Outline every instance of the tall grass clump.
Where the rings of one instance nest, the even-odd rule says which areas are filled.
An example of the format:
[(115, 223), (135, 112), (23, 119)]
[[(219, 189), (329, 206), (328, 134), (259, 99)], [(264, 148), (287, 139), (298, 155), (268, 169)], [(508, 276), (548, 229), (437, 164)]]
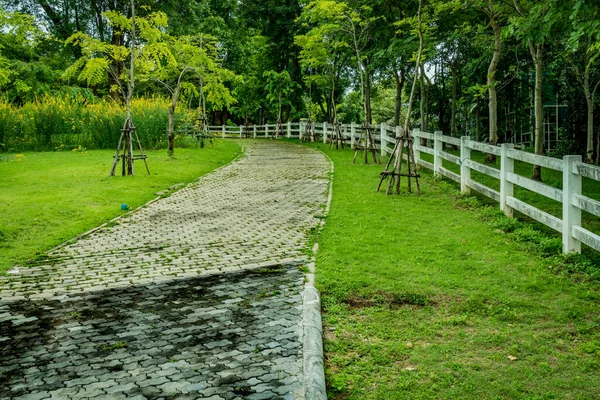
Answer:
[(20, 115), (18, 115), (10, 104), (0, 98), (0, 152), (6, 151), (8, 147), (9, 138), (16, 138), (20, 136), (18, 130), (20, 125), (18, 121)]
[[(45, 96), (17, 107), (4, 100), (0, 100), (0, 151), (16, 152), (21, 151), (45, 151), (66, 150), (81, 147), (89, 149), (110, 149), (116, 147), (125, 115), (124, 107), (115, 101), (91, 99), (80, 95), (64, 95), (62, 96)], [(168, 100), (159, 97), (138, 98), (132, 101), (133, 120), (138, 129), (138, 134), (143, 147), (150, 149), (166, 147), (168, 114)], [(176, 113), (176, 124), (186, 123), (193, 119), (192, 111), (180, 109)]]

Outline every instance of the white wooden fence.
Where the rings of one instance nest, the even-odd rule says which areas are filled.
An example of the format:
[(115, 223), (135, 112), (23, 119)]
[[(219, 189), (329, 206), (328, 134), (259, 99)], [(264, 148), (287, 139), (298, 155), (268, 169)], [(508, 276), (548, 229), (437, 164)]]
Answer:
[[(600, 182), (600, 168), (583, 163), (580, 156), (571, 155), (565, 156), (562, 160), (533, 154), (515, 149), (513, 143), (496, 146), (471, 140), (468, 136), (458, 138), (444, 135), (440, 132), (430, 133), (413, 130), (415, 141), (414, 147), (416, 162), (422, 167), (432, 170), (436, 176), (443, 176), (459, 183), (463, 193), (468, 193), (474, 190), (498, 202), (501, 210), (508, 216), (512, 217), (515, 210), (561, 233), (564, 253), (580, 252), (582, 243), (600, 252), (600, 236), (582, 227), (582, 210), (600, 218), (600, 201), (582, 195), (582, 177)], [(562, 172), (563, 184), (561, 189), (516, 174), (514, 168), (515, 160)], [(514, 187), (520, 187), (549, 198), (562, 204), (562, 218), (557, 217), (519, 199), (514, 196)], [(378, 143), (382, 156), (391, 154), (400, 128), (382, 124), (374, 126), (374, 140)], [(487, 165), (474, 161), (471, 157), (472, 150), (500, 157), (500, 170)], [(254, 138), (275, 138), (277, 127), (274, 125), (250, 126), (248, 130)], [(245, 127), (211, 126), (209, 131), (225, 137), (244, 137)], [(280, 137), (299, 138), (305, 130), (305, 122), (289, 123), (283, 124), (283, 132)], [(341, 124), (342, 135), (353, 144), (359, 140), (361, 133), (358, 124)], [(471, 178), (472, 170), (499, 180), (499, 192)], [(312, 123), (318, 139), (326, 143), (331, 136), (332, 125), (327, 123)], [(444, 167), (444, 160), (455, 165), (460, 169), (460, 173), (456, 173)], [(460, 151), (460, 155), (455, 155), (445, 150), (445, 145), (455, 146)], [(424, 153), (430, 154), (433, 162), (427, 161), (420, 156)]]
[[(224, 138), (229, 137), (229, 138), (236, 137), (243, 138), (247, 134), (254, 138), (273, 138), (277, 136), (277, 124), (268, 124), (266, 125), (250, 125), (246, 131), (246, 126), (209, 126), (208, 131)], [(306, 129), (306, 122), (303, 121), (299, 122), (290, 122), (282, 124), (282, 132), (279, 133), (278, 137), (294, 138), (299, 139)], [(343, 136), (350, 141), (352, 146), (361, 138), (360, 124), (352, 123), (350, 124), (340, 124), (341, 131)], [(313, 128), (318, 139), (327, 144), (333, 130), (333, 124), (325, 122), (321, 123), (313, 122)], [(384, 124), (374, 126), (374, 139), (379, 143), (381, 129), (394, 129)]]
[[(563, 253), (581, 252), (581, 242), (600, 252), (600, 236), (582, 227), (582, 210), (600, 218), (600, 202), (582, 194), (582, 177), (600, 181), (600, 168), (583, 163), (580, 155), (566, 155), (562, 160), (533, 154), (515, 149), (513, 144), (505, 144), (498, 146), (473, 141), (467, 136), (459, 138), (446, 136), (439, 132), (432, 134), (416, 130), (412, 132), (415, 139), (415, 158), (420, 166), (433, 170), (436, 175), (446, 177), (460, 184), (462, 193), (469, 193), (472, 189), (498, 202), (501, 209), (505, 214), (512, 217), (514, 209), (562, 234)], [(563, 176), (563, 190), (516, 174), (514, 168), (515, 160), (561, 172)], [(557, 217), (519, 199), (514, 196), (514, 187), (520, 187), (551, 199), (562, 204), (562, 218)], [(500, 170), (472, 160), (471, 155), (473, 150), (500, 157)], [(499, 180), (500, 192), (470, 178), (472, 170)], [(383, 136), (382, 153), (391, 153), (395, 139)], [(455, 173), (443, 166), (444, 159), (460, 167), (460, 173)], [(460, 157), (444, 150), (444, 144), (455, 146), (460, 149)], [(431, 154), (433, 163), (421, 159), (421, 153)], [(426, 146), (421, 145), (421, 140), (428, 142)]]

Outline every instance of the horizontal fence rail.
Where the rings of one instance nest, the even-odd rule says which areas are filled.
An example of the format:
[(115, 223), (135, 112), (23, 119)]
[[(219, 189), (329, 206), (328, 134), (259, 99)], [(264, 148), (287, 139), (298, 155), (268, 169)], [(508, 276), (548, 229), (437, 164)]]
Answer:
[[(290, 138), (299, 139), (306, 135), (307, 126), (307, 122), (302, 121), (300, 122), (291, 122), (283, 123), (278, 130), (277, 124), (254, 125), (244, 126), (245, 125), (235, 126), (226, 125), (224, 126), (208, 126), (208, 133), (221, 136), (223, 138), (242, 138), (246, 137), (257, 138)], [(395, 142), (395, 136), (398, 130), (385, 124), (372, 125), (372, 136), (377, 148), (381, 148), (382, 138), (386, 138), (391, 144), (392, 149)], [(352, 123), (350, 124), (340, 124), (340, 130), (345, 141), (349, 141), (352, 147), (361, 139), (361, 124)], [(328, 143), (332, 136), (334, 128), (333, 124), (325, 122), (321, 123), (313, 121), (312, 126), (316, 139), (324, 143)], [(385, 153), (384, 149), (380, 149), (383, 155)]]
[[(575, 252), (580, 253), (582, 243), (600, 252), (600, 236), (582, 227), (582, 210), (600, 218), (600, 201), (582, 195), (582, 177), (600, 182), (600, 168), (582, 162), (581, 156), (567, 155), (562, 160), (533, 154), (515, 149), (513, 144), (504, 144), (497, 146), (486, 143), (477, 142), (466, 136), (460, 138), (443, 135), (441, 132), (428, 133), (413, 129), (415, 159), (418, 165), (431, 170), (438, 176), (442, 176), (459, 183), (463, 193), (477, 192), (497, 202), (504, 214), (511, 217), (516, 210), (562, 234), (563, 253)], [(238, 126), (209, 126), (208, 131), (224, 138), (229, 137), (275, 138), (280, 137), (311, 140), (306, 135), (307, 121), (283, 123), (278, 129), (277, 124)], [(563, 188), (559, 189), (517, 174), (514, 169), (515, 161), (523, 162), (562, 172), (563, 178)], [(384, 123), (372, 126), (373, 139), (382, 156), (391, 154), (401, 131), (399, 127), (390, 126)], [(520, 187), (548, 198), (562, 204), (562, 218), (550, 214), (514, 196), (515, 187)], [(340, 124), (340, 130), (345, 141), (349, 141), (352, 147), (360, 140), (362, 132), (361, 125), (354, 123), (349, 124)], [(332, 137), (334, 126), (327, 122), (319, 123), (314, 122), (312, 125), (316, 140), (328, 143)], [(500, 157), (500, 170), (473, 160), (471, 156), (471, 151), (475, 151)], [(499, 181), (499, 191), (471, 178), (472, 171), (491, 177)], [(456, 165), (461, 173), (454, 172), (444, 166), (444, 161)], [(431, 156), (432, 162), (422, 158), (423, 153)], [(459, 155), (448, 152), (448, 148), (459, 151)]]
[[(600, 168), (582, 162), (581, 156), (568, 155), (561, 159), (537, 155), (515, 149), (513, 144), (504, 144), (496, 146), (471, 140), (468, 136), (460, 138), (445, 136), (440, 131), (433, 134), (414, 130), (415, 144), (415, 157), (418, 164), (433, 171), (435, 175), (446, 177), (460, 183), (462, 193), (469, 193), (473, 190), (498, 202), (501, 209), (507, 216), (512, 216), (515, 210), (541, 223), (562, 234), (563, 253), (575, 252), (580, 253), (582, 243), (600, 252), (600, 236), (582, 226), (582, 210), (600, 218), (600, 201), (582, 195), (582, 177), (600, 182)], [(515, 173), (515, 160), (540, 166), (563, 173), (562, 190)], [(562, 204), (562, 218), (550, 214), (514, 196), (515, 187), (519, 187), (548, 198)], [(500, 170), (476, 161), (470, 156), (472, 151), (500, 156)], [(500, 192), (470, 178), (472, 170), (499, 181)], [(453, 172), (443, 166), (444, 161), (454, 164), (460, 169), (460, 173)], [(450, 153), (443, 148), (455, 145), (456, 150), (460, 150), (460, 157)], [(421, 153), (430, 154), (433, 158), (433, 163), (421, 159)], [(385, 152), (389, 154), (394, 150), (386, 146)]]

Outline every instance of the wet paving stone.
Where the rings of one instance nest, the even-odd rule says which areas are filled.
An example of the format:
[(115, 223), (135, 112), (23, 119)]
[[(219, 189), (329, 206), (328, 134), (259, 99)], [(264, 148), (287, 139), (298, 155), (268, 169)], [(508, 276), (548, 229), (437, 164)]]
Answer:
[(49, 253), (12, 275), (0, 278), (0, 399), (264, 399), (304, 399), (302, 375), (302, 300), (304, 277), (298, 266), (304, 263), (308, 232), (319, 224), (327, 196), (330, 165), (322, 154), (304, 147), (271, 142), (248, 144), (245, 157), (204, 177), (192, 185)]
[[(192, 278), (170, 282), (116, 289), (58, 300), (23, 300), (3, 303), (10, 311), (28, 317), (28, 322), (16, 325), (8, 321), (0, 323), (0, 335), (9, 338), (0, 349), (0, 398), (51, 398), (90, 398), (103, 394), (140, 395), (146, 398), (158, 398), (182, 394), (202, 396), (217, 393), (223, 398), (244, 397), (261, 392), (263, 388), (279, 388), (285, 378), (300, 384), (301, 354), (301, 295), (304, 281), (296, 263), (222, 275)], [(273, 341), (284, 332), (289, 341)], [(293, 300), (293, 304), (286, 302), (281, 299)], [(41, 334), (32, 336), (33, 331)]]

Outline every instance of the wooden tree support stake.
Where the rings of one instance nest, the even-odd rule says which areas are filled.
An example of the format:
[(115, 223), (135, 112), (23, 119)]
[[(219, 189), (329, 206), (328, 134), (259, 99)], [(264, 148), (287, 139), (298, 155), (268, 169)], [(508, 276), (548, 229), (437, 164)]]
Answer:
[[(143, 160), (148, 174), (150, 173), (146, 160), (148, 156), (144, 154), (139, 138), (137, 134), (137, 130), (129, 116), (125, 121), (125, 122), (121, 130), (121, 134), (114, 158), (110, 173), (110, 176), (114, 176), (117, 165), (121, 160), (122, 164), (122, 176), (130, 175), (134, 176), (134, 160)], [(137, 144), (140, 154), (134, 154), (133, 146), (134, 138)]]
[(196, 139), (195, 148), (200, 142), (200, 148), (204, 148), (206, 139), (209, 139), (209, 143), (211, 147), (214, 147), (212, 135), (208, 133), (208, 121), (205, 115), (196, 118), (196, 123), (193, 129), (195, 131), (194, 135)]
[(284, 130), (283, 125), (281, 119), (278, 119), (276, 123), (276, 130), (275, 134), (274, 139), (276, 139), (280, 137), (280, 134), (283, 138), (284, 134)]
[[(414, 153), (413, 145), (414, 139), (410, 134), (404, 134), (397, 138), (393, 151), (388, 161), (384, 170), (380, 174), (380, 181), (376, 191), (379, 191), (385, 179), (389, 178), (389, 183), (386, 190), (386, 195), (393, 193), (400, 194), (400, 185), (401, 177), (406, 177), (408, 180), (408, 192), (412, 194), (412, 180), (414, 178), (417, 195), (420, 195), (419, 175), (417, 169)], [(404, 153), (406, 149), (407, 170), (406, 174), (402, 172), (402, 166), (405, 155)], [(389, 168), (393, 165), (392, 169)]]
[(380, 160), (378, 154), (378, 150), (375, 146), (375, 143), (373, 139), (372, 132), (373, 128), (369, 124), (365, 124), (360, 128), (362, 131), (361, 137), (355, 147), (355, 152), (353, 160), (355, 164), (358, 154), (362, 151), (364, 155), (364, 160), (365, 164), (369, 164), (368, 158), (368, 154), (371, 153), (374, 163), (380, 164)]
[(301, 143), (303, 143), (307, 141), (314, 142), (317, 140), (316, 137), (316, 133), (314, 128), (313, 121), (309, 118), (305, 126), (305, 128), (304, 132), (301, 136)]
[(250, 128), (251, 124), (250, 124), (247, 119), (244, 124), (244, 137), (247, 138), (252, 138), (253, 134), (253, 133)]
[(341, 132), (341, 126), (337, 119), (333, 122), (333, 130), (332, 135), (330, 141), (330, 149), (333, 149), (335, 147), (336, 150), (340, 148), (340, 146), (343, 150), (345, 146), (345, 140)]

